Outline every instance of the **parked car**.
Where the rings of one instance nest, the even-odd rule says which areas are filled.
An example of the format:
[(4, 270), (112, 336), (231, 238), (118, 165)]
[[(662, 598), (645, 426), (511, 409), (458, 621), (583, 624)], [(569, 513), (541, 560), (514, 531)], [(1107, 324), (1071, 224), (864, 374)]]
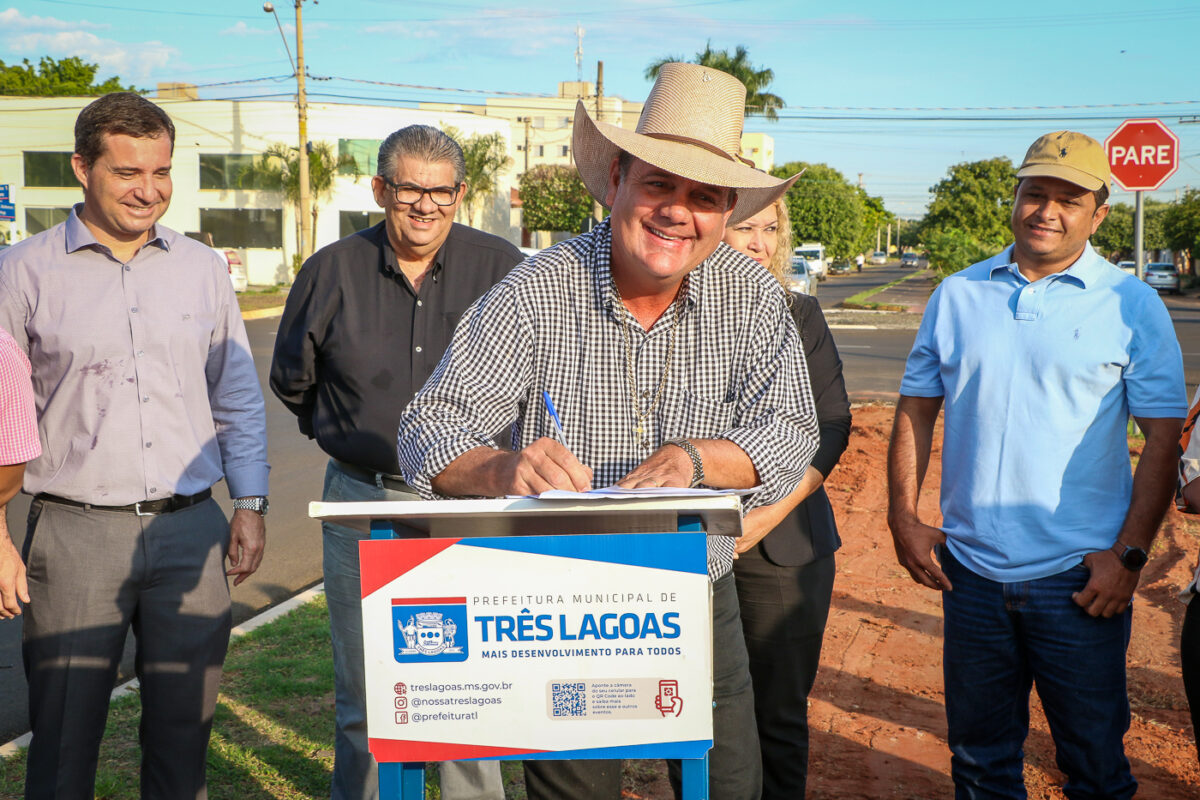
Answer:
[(235, 292), (245, 292), (248, 287), (248, 273), (245, 265), (236, 249), (213, 246), (212, 234), (208, 232), (185, 232), (186, 236), (202, 243), (209, 247), (226, 265), (231, 282)]
[(884, 265), (887, 261), (887, 255), (884, 251), (878, 250), (874, 251), (870, 259), (871, 263), (877, 265)]
[(791, 264), (792, 270), (789, 278), (791, 291), (809, 295), (816, 296), (817, 292), (818, 281), (807, 260), (801, 257), (793, 257)]
[(915, 269), (919, 267), (919, 258), (917, 253), (913, 252), (904, 252), (900, 258), (900, 266)]
[(1116, 265), (1118, 268), (1127, 273), (1132, 275), (1136, 275), (1136, 262), (1132, 261), (1119, 261)]
[(834, 275), (838, 275), (847, 274), (851, 272), (854, 264), (848, 259), (837, 259), (831, 264), (829, 270), (829, 274)]
[(820, 243), (806, 242), (795, 248), (793, 254), (796, 257), (804, 258), (807, 262), (811, 273), (819, 280), (824, 280), (827, 276), (829, 263), (826, 257), (824, 245)]
[(1153, 262), (1146, 265), (1144, 277), (1146, 283), (1161, 293), (1165, 291), (1171, 294), (1179, 294), (1181, 290), (1181, 279), (1173, 264), (1164, 262)]

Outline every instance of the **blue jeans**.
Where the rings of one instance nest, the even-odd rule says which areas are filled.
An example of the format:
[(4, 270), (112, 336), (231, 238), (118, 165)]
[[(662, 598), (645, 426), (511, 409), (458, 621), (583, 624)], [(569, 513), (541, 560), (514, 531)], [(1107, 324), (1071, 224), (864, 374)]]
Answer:
[[(365, 684), (358, 543), (370, 533), (343, 526), (323, 522), (323, 555), (325, 590), (330, 619), (335, 673), (335, 760), (331, 795), (334, 800), (378, 800), (377, 764), (368, 749), (365, 701)], [(498, 762), (494, 761), (439, 762), (440, 795), (446, 800), (503, 800), (504, 794)], [(328, 502), (420, 500), (416, 493), (372, 486), (345, 472), (334, 460), (330, 460), (325, 477), (323, 500)]]
[(1024, 799), (1023, 745), (1028, 733), (1030, 687), (1035, 683), (1055, 741), (1057, 765), (1068, 778), (1063, 790), (1069, 800), (1125, 799), (1133, 796), (1137, 787), (1123, 748), (1123, 737), (1130, 725), (1125, 660), (1131, 626), (1132, 609), (1110, 619), (1091, 617), (1070, 598), (1087, 584), (1090, 572), (1081, 564), (1062, 573), (1027, 582), (997, 583), (971, 572), (942, 547), (941, 566), (955, 588), (943, 594), (944, 620), (944, 681), (952, 770), (957, 800)]

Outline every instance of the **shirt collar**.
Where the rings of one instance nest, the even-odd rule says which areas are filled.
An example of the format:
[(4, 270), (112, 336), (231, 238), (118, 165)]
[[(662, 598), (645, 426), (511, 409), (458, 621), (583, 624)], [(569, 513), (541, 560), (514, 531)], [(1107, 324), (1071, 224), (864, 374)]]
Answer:
[[(375, 238), (376, 244), (380, 247), (383, 257), (383, 264), (385, 271), (397, 276), (401, 274), (395, 252), (391, 245), (386, 226), (386, 221), (378, 223)], [(451, 230), (446, 239), (435, 255), (434, 261), (429, 270), (429, 274), (436, 278), (442, 271), (447, 258), (446, 251), (453, 238), (454, 231), (452, 225)]]
[[(1088, 241), (1081, 255), (1067, 269), (1046, 277), (1053, 280), (1064, 280), (1075, 284), (1085, 289), (1102, 275), (1102, 266), (1098, 257)], [(989, 279), (995, 279), (998, 273), (1004, 272), (1013, 276), (1021, 283), (1030, 283), (1028, 279), (1021, 274), (1013, 256), (1014, 252), (1014, 245), (1009, 245), (1006, 249), (996, 256), (989, 271)]]
[[(112, 255), (110, 249), (99, 242), (84, 222), (78, 217), (83, 208), (83, 203), (77, 203), (72, 208), (65, 225), (65, 236), (66, 252), (72, 253), (85, 248), (98, 248)], [(151, 231), (150, 237), (142, 248), (152, 244), (166, 251), (170, 251), (173, 238), (176, 234), (168, 228), (160, 226), (156, 223)]]

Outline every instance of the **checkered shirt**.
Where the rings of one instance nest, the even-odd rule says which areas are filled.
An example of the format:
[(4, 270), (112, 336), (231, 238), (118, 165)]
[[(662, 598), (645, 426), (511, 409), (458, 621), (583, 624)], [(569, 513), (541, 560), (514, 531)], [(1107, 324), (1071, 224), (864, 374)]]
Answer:
[(31, 366), (27, 356), (8, 332), (0, 327), (0, 465), (22, 464), (41, 455), (33, 390), (31, 383)]
[[(544, 389), (552, 397), (564, 426), (566, 446), (594, 472), (594, 486), (609, 486), (627, 474), (667, 438), (727, 439), (745, 450), (759, 473), (763, 489), (748, 499), (747, 509), (776, 502), (793, 490), (815, 451), (820, 437), (800, 340), (778, 283), (760, 266), (723, 244), (691, 273), (663, 395), (650, 418), (648, 438), (635, 434), (636, 418), (628, 387), (626, 345), (620, 329), (625, 325), (632, 345), (639, 407), (649, 407), (665, 368), (675, 311), (670, 309), (646, 332), (613, 294), (610, 272), (611, 231), (607, 221), (592, 231), (528, 258), (467, 311), (437, 369), (406, 410), (399, 425), (398, 454), (404, 476), (424, 497), (436, 497), (429, 482), (455, 459), (475, 447), (497, 447), (493, 434), (512, 424), (512, 447), (523, 448), (554, 430), (540, 395)], [(730, 571), (734, 547), (731, 537), (709, 536), (709, 573), (714, 579)]]

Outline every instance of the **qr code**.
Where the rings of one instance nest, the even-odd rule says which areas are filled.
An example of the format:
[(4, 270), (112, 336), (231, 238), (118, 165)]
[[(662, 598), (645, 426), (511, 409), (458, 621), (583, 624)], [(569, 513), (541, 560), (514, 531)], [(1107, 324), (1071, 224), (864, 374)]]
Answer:
[(574, 683), (551, 683), (552, 707), (552, 717), (565, 717), (584, 716), (586, 712), (586, 700), (585, 685), (582, 681)]

